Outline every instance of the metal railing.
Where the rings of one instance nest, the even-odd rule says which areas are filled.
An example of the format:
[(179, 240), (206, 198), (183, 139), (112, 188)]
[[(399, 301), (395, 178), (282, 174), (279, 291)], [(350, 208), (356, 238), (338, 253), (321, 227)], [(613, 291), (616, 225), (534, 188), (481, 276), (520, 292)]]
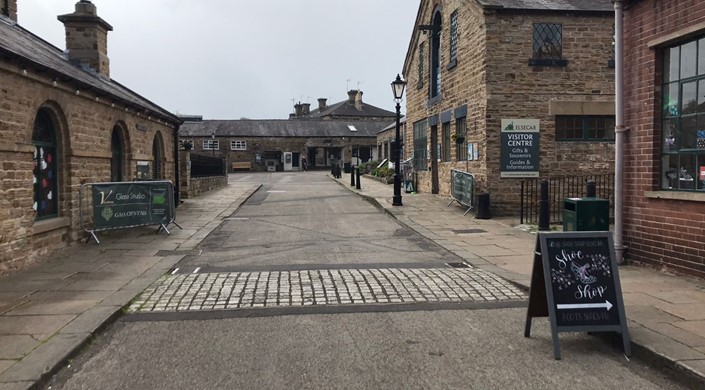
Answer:
[[(550, 223), (562, 223), (563, 215), (563, 202), (565, 198), (582, 197), (586, 197), (586, 186), (589, 181), (594, 181), (596, 185), (596, 197), (610, 200), (610, 219), (614, 218), (614, 174), (609, 173), (605, 174), (578, 176), (554, 177), (546, 179), (549, 183), (549, 201)], [(520, 223), (525, 224), (534, 224), (538, 223), (540, 193), (541, 182), (543, 179), (538, 178), (536, 179), (526, 179), (521, 182)]]
[(192, 178), (219, 176), (225, 176), (225, 165), (222, 158), (191, 154), (190, 156), (191, 174)]

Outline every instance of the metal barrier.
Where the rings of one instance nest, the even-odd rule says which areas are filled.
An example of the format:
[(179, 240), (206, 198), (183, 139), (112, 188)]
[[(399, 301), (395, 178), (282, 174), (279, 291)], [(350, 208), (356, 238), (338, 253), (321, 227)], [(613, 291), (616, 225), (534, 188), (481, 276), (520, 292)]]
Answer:
[(473, 203), (475, 192), (475, 179), (474, 175), (467, 172), (454, 169), (451, 170), (451, 201), (447, 206), (448, 208), (454, 201), (468, 208), (463, 215), (466, 215), (473, 207)]
[[(81, 229), (87, 233), (100, 245), (100, 243), (95, 233), (102, 231), (154, 225), (159, 225), (156, 233), (163, 232), (169, 235), (168, 225), (173, 224), (182, 229), (175, 221), (175, 211), (174, 188), (172, 181), (136, 181), (132, 182), (110, 182), (88, 183), (81, 185), (79, 192), (79, 216)], [(93, 216), (92, 227), (88, 227), (84, 210), (84, 190), (91, 186), (92, 212)]]
[(223, 159), (219, 157), (214, 157), (192, 154), (190, 156), (190, 165), (191, 177), (194, 178), (218, 176), (226, 176), (225, 167)]
[(539, 193), (541, 184), (541, 180), (547, 180), (549, 184), (549, 207), (550, 223), (562, 223), (563, 202), (564, 198), (581, 197), (585, 195), (587, 181), (594, 181), (596, 196), (601, 198), (610, 200), (610, 217), (613, 218), (614, 214), (613, 200), (614, 188), (614, 175), (610, 173), (609, 174), (562, 177), (556, 177), (545, 179), (526, 179), (521, 182), (520, 217), (520, 223), (524, 223), (533, 224), (537, 223), (539, 214)]

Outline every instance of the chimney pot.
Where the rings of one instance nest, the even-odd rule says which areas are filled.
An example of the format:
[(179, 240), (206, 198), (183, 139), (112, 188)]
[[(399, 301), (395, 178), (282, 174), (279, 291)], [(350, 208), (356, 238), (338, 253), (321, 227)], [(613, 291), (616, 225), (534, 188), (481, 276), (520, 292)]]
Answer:
[(356, 97), (357, 93), (357, 90), (349, 90), (348, 93), (348, 102), (354, 105)]
[(319, 110), (322, 110), (326, 108), (326, 104), (327, 100), (326, 98), (317, 98), (319, 105)]
[(301, 117), (302, 115), (303, 107), (301, 103), (298, 103), (294, 105), (295, 112), (295, 116), (297, 117)]
[(304, 116), (306, 116), (310, 114), (310, 103), (303, 103), (302, 105), (303, 107), (302, 112)]

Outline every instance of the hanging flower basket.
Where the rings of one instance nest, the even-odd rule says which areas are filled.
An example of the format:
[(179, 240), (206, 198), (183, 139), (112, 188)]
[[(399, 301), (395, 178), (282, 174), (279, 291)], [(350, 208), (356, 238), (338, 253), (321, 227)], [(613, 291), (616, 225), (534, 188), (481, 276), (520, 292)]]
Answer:
[(182, 145), (184, 149), (184, 150), (188, 151), (192, 149), (193, 147), (193, 142), (190, 140), (184, 140), (183, 142), (182, 140)]
[(453, 133), (451, 136), (452, 141), (453, 141), (457, 144), (462, 144), (465, 142), (465, 138), (464, 135), (458, 135), (457, 133)]

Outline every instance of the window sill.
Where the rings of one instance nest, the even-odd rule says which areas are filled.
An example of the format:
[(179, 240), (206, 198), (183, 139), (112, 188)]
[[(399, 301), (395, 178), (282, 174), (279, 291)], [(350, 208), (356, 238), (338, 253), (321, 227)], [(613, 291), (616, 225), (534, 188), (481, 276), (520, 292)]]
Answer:
[(568, 65), (568, 61), (564, 59), (538, 59), (532, 58), (528, 60), (528, 66), (541, 67), (564, 67)]
[(450, 70), (456, 67), (457, 65), (457, 59), (454, 59), (450, 61), (446, 68), (448, 70)]
[(439, 93), (438, 95), (429, 99), (427, 103), (427, 107), (430, 107), (438, 103), (442, 100), (442, 95)]
[(33, 226), (33, 235), (35, 235), (59, 229), (64, 228), (69, 226), (69, 219), (65, 217), (58, 217), (45, 220), (36, 221)]
[(644, 192), (644, 196), (648, 198), (654, 199), (675, 200), (688, 201), (701, 202), (705, 202), (705, 192), (678, 191), (670, 191), (664, 190), (662, 191), (648, 191)]
[(416, 88), (418, 90), (422, 89), (424, 85), (422, 82), (418, 82), (420, 83), (417, 83)]

